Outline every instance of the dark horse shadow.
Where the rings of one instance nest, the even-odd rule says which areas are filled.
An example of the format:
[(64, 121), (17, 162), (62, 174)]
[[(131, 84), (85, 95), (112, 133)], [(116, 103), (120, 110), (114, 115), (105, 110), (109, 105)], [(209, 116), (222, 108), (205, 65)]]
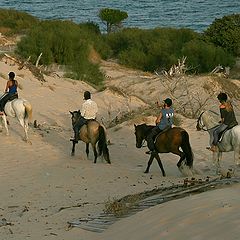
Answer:
[[(184, 160), (186, 160), (186, 164), (191, 171), (193, 164), (193, 155), (190, 144), (189, 140), (189, 136), (187, 132), (183, 129), (179, 127), (174, 127), (163, 131), (156, 137), (155, 142), (155, 148), (158, 153), (153, 153), (150, 156), (147, 167), (144, 173), (148, 173), (151, 165), (154, 159), (156, 159), (164, 177), (166, 175), (160, 158), (158, 154), (159, 153), (172, 153), (181, 157), (177, 164), (179, 170)], [(143, 145), (143, 143), (147, 136), (150, 132), (154, 126), (143, 124), (140, 125), (135, 125), (136, 147), (140, 149)], [(181, 147), (182, 151), (179, 150)]]
[[(109, 151), (107, 145), (106, 133), (105, 129), (98, 121), (94, 120), (88, 120), (86, 124), (81, 127), (79, 134), (79, 139), (84, 142), (86, 143), (86, 153), (88, 158), (89, 152), (89, 144), (91, 144), (93, 149), (94, 155), (94, 163), (96, 163), (97, 157), (103, 155), (103, 156), (107, 163), (111, 164), (110, 160)], [(76, 111), (72, 112), (70, 110), (70, 112), (72, 116), (72, 125), (74, 126), (79, 119), (81, 116), (82, 118), (80, 111)], [(71, 155), (74, 156), (75, 154), (75, 148), (76, 142), (72, 141), (73, 144), (72, 149)], [(98, 153), (96, 147), (96, 143), (98, 147)]]

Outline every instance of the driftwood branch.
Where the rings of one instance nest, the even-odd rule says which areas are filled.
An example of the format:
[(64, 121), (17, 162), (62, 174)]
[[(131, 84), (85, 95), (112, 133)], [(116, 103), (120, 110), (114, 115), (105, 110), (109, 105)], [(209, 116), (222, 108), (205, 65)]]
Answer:
[(42, 55), (42, 54), (41, 52), (37, 59), (35, 66), (38, 67), (38, 65)]
[(191, 84), (190, 79), (186, 76), (186, 72), (188, 69), (186, 66), (186, 57), (181, 58), (183, 59), (178, 59), (178, 63), (174, 65), (167, 71), (163, 71), (161, 76), (159, 72), (155, 71), (155, 74), (159, 77), (161, 77), (161, 81), (160, 82), (169, 95), (173, 100), (175, 104), (174, 104), (178, 110), (178, 112), (187, 117), (196, 118), (204, 108), (212, 97), (216, 89), (215, 83), (212, 83), (212, 87), (207, 90), (207, 95), (205, 89), (205, 94), (199, 94), (198, 90), (195, 85)]

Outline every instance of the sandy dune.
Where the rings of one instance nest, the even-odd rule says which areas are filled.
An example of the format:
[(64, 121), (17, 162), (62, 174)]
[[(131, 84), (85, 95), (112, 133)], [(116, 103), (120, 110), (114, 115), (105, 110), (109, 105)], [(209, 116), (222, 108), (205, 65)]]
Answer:
[[(72, 135), (71, 122), (69, 111), (80, 109), (82, 102), (82, 95), (85, 90), (90, 90), (93, 94), (93, 99), (99, 104), (99, 115), (98, 120), (107, 125), (114, 119), (124, 113), (143, 108), (157, 99), (162, 99), (166, 96), (160, 91), (159, 79), (152, 75), (124, 68), (112, 63), (102, 62), (102, 68), (108, 77), (105, 90), (99, 93), (92, 87), (83, 82), (58, 77), (57, 75), (45, 76), (46, 82), (42, 82), (36, 79), (28, 69), (18, 70), (18, 66), (0, 61), (1, 76), (0, 81), (0, 89), (4, 90), (8, 72), (14, 71), (21, 86), (19, 93), (20, 97), (30, 101), (34, 112), (32, 121), (30, 125), (29, 134), (32, 145), (22, 141), (23, 131), (16, 119), (10, 119), (10, 136), (6, 136), (4, 128), (1, 133), (0, 188), (1, 194), (0, 219), (5, 218), (9, 224), (5, 226), (0, 226), (0, 239), (60, 239), (92, 239), (187, 239), (238, 239), (239, 231), (239, 200), (240, 186), (236, 185), (227, 188), (204, 193), (169, 202), (143, 211), (115, 223), (102, 233), (95, 233), (76, 228), (67, 230), (67, 222), (72, 220), (96, 215), (102, 212), (107, 200), (156, 188), (169, 186), (182, 183), (184, 178), (176, 166), (178, 158), (171, 154), (161, 154), (167, 177), (163, 178), (156, 162), (154, 162), (149, 174), (143, 174), (149, 156), (144, 154), (145, 149), (136, 149), (133, 124), (145, 121), (153, 123), (154, 117), (132, 119), (108, 129), (108, 137), (111, 143), (109, 147), (112, 164), (109, 165), (99, 158), (97, 164), (93, 164), (93, 155), (90, 151), (90, 159), (86, 159), (84, 143), (79, 143), (74, 157), (70, 157), (71, 145), (69, 140)], [(192, 148), (195, 156), (194, 167), (199, 173), (195, 178), (216, 177), (211, 161), (211, 155), (205, 148), (208, 144), (208, 133), (195, 131), (196, 120), (183, 118), (182, 127), (189, 131)], [(224, 154), (223, 169), (233, 168), (233, 153)], [(40, 128), (34, 128), (32, 123), (36, 119)], [(116, 87), (123, 92), (114, 91)], [(235, 175), (240, 175), (236, 170)]]

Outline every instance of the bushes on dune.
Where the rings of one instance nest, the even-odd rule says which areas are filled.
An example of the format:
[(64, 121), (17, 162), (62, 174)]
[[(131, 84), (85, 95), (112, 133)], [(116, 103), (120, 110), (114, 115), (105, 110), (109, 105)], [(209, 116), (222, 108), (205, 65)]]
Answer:
[[(218, 65), (227, 66), (232, 66), (236, 60), (231, 54), (238, 55), (232, 49), (239, 49), (232, 46), (228, 48), (223, 44), (217, 43), (214, 39), (214, 35), (218, 30), (221, 37), (221, 24), (214, 23), (204, 34), (197, 33), (189, 29), (160, 28), (150, 29), (127, 28), (108, 34), (101, 34), (98, 25), (92, 22), (77, 24), (71, 21), (62, 21), (58, 20), (38, 21), (36, 18), (13, 11), (12, 14), (5, 10), (7, 14), (11, 15), (9, 22), (1, 23), (4, 26), (8, 26), (17, 29), (26, 21), (25, 29), (28, 29), (27, 33), (18, 44), (17, 49), (17, 53), (24, 58), (31, 56), (31, 61), (35, 63), (40, 53), (42, 53), (40, 64), (48, 65), (54, 63), (68, 66), (69, 72), (69, 76), (96, 84), (100, 84), (103, 80), (103, 76), (97, 64), (91, 61), (89, 54), (92, 48), (104, 59), (114, 58), (126, 66), (152, 72), (156, 70), (167, 69), (174, 64), (183, 56), (187, 57), (186, 64), (198, 73), (208, 72)], [(235, 33), (229, 38), (234, 39), (239, 30), (239, 26), (233, 29), (233, 16), (229, 19), (227, 18), (223, 21), (231, 25), (231, 32)], [(34, 20), (30, 29), (30, 19)], [(15, 25), (9, 23), (16, 21)], [(219, 38), (225, 43), (225, 39)]]
[(31, 27), (37, 24), (39, 21), (37, 18), (27, 13), (14, 10), (0, 9), (0, 26), (1, 32), (7, 35), (15, 34), (19, 34), (26, 33), (27, 30)]
[(106, 38), (106, 40), (111, 49), (111, 57), (117, 58), (121, 64), (146, 71), (153, 71), (159, 68), (163, 69), (167, 69), (172, 65), (176, 63), (178, 59), (183, 56), (187, 56), (187, 63), (197, 72), (201, 73), (210, 71), (219, 64), (226, 66), (232, 66), (234, 63), (234, 58), (228, 53), (219, 47), (217, 47), (209, 43), (203, 42), (201, 35), (189, 29), (156, 28), (152, 30), (132, 29), (125, 29), (120, 32), (109, 34)]
[(96, 64), (93, 63), (88, 59), (90, 46), (99, 41), (101, 41), (100, 33), (94, 24), (87, 23), (78, 25), (70, 21), (60, 21), (43, 21), (29, 31), (29, 34), (24, 37), (18, 44), (16, 53), (25, 58), (31, 55), (31, 60), (34, 64), (40, 53), (42, 53), (41, 64), (48, 65), (52, 63), (55, 63), (67, 66), (70, 71), (74, 71), (70, 75), (77, 79), (85, 80), (94, 84), (99, 84), (103, 79), (103, 75)]
[(219, 19), (215, 19), (214, 21), (207, 29), (204, 33), (204, 38), (207, 42), (211, 42), (217, 46), (219, 46), (223, 48), (234, 55), (240, 57), (240, 14), (234, 14), (226, 16), (225, 16)]

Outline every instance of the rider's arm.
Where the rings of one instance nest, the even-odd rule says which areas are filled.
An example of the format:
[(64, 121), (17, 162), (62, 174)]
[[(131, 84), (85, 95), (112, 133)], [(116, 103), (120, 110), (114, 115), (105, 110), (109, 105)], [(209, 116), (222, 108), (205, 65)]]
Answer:
[(82, 105), (81, 110), (81, 116), (84, 117), (85, 117), (86, 111), (86, 106), (85, 101)]
[(155, 122), (156, 124), (160, 123), (160, 122), (162, 118), (162, 113), (161, 111), (157, 118)]
[(5, 87), (5, 92), (8, 92), (8, 90), (10, 86), (10, 81), (7, 81), (6, 88)]
[(220, 107), (220, 112), (221, 118), (220, 123), (223, 123), (224, 121), (224, 109), (226, 108), (224, 104), (221, 104)]

